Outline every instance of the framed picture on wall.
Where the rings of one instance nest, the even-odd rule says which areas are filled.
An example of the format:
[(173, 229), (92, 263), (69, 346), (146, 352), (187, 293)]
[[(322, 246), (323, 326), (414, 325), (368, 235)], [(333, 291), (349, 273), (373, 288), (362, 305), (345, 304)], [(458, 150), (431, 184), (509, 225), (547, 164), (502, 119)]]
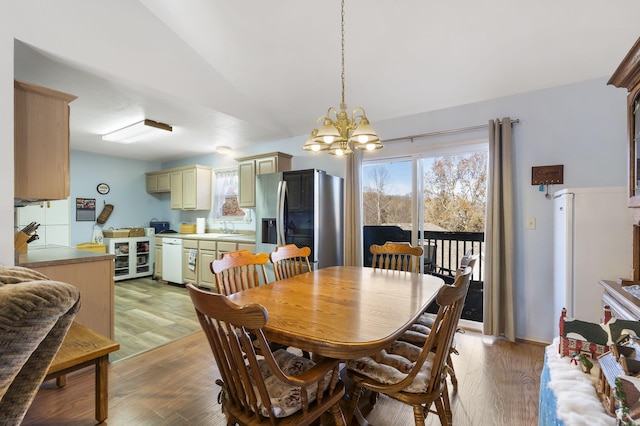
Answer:
[(96, 221), (96, 198), (76, 198), (76, 221)]

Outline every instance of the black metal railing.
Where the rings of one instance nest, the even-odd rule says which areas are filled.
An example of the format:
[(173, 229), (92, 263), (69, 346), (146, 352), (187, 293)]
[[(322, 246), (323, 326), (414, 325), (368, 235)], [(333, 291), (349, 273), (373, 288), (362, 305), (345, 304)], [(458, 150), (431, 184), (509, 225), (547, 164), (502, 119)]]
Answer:
[[(427, 272), (432, 272), (443, 275), (454, 275), (461, 259), (468, 250), (472, 248), (472, 254), (481, 254), (484, 250), (484, 232), (459, 232), (437, 231), (424, 231), (424, 246), (430, 248), (425, 250), (425, 254), (433, 253), (433, 259), (425, 259), (425, 265), (429, 265)], [(483, 282), (483, 268), (484, 264), (483, 259), (479, 259), (475, 266), (472, 281)]]
[[(480, 258), (475, 266), (462, 315), (463, 319), (479, 322), (483, 322), (483, 287), (484, 259), (482, 255), (484, 248), (484, 232), (465, 232), (425, 231), (423, 240), (424, 248), (424, 272), (441, 277), (448, 283), (453, 283), (456, 269), (467, 250), (472, 249), (472, 254), (479, 254)], [(383, 226), (363, 226), (363, 242), (364, 266), (371, 266), (371, 254), (369, 248), (371, 244), (383, 244), (387, 241), (402, 242), (412, 242), (411, 231), (402, 229), (398, 226), (385, 225)], [(438, 305), (434, 302), (429, 308), (428, 312), (437, 312)]]

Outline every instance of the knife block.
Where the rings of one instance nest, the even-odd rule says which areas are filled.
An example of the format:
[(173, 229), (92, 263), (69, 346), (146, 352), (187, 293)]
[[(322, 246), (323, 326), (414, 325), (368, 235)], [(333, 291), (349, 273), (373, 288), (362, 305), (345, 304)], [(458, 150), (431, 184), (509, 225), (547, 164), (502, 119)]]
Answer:
[(18, 253), (23, 254), (27, 253), (28, 247), (27, 241), (30, 237), (22, 231), (17, 231), (14, 237), (14, 248)]

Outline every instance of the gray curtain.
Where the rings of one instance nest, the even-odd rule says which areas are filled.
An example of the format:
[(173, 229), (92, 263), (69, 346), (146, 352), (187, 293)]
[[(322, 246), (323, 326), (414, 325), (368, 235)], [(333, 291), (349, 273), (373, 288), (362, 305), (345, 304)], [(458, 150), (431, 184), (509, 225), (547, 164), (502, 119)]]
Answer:
[(484, 323), (483, 321), (484, 334), (504, 337), (511, 341), (515, 341), (514, 295), (514, 241), (513, 172), (512, 123), (509, 117), (489, 121), (489, 166), (487, 184), (487, 206), (485, 240)]
[(350, 266), (362, 266), (362, 231), (361, 200), (362, 151), (356, 149), (353, 154), (347, 158), (347, 162), (345, 184), (345, 220), (344, 224), (345, 234), (344, 255), (345, 265)]

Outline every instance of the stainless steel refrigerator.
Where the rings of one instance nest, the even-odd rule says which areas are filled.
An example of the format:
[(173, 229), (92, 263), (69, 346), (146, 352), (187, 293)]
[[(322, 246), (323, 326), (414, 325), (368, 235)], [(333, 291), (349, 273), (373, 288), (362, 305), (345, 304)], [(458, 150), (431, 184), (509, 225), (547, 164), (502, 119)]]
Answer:
[(271, 253), (277, 245), (294, 244), (300, 247), (307, 246), (311, 249), (310, 261), (314, 269), (344, 264), (343, 250), (344, 230), (343, 226), (344, 204), (344, 179), (329, 175), (324, 171), (313, 169), (256, 175), (256, 252)]

